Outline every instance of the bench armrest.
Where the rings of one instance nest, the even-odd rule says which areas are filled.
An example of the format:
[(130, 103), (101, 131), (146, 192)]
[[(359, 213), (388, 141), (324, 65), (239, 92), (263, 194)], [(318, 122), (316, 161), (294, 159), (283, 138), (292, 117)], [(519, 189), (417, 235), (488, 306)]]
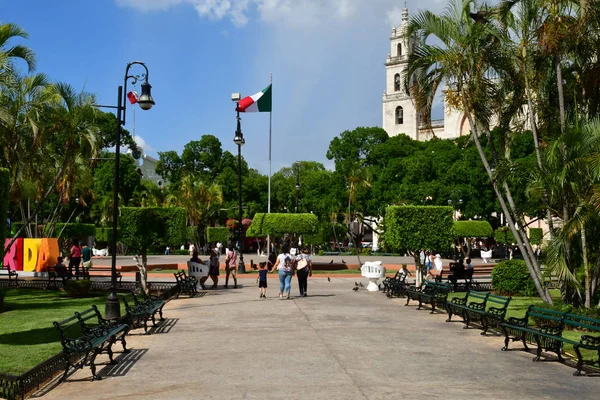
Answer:
[(555, 336), (561, 336), (564, 328), (560, 325), (541, 324), (539, 330), (541, 333), (550, 335)]
[(485, 303), (483, 302), (471, 302), (468, 304), (468, 308), (473, 310), (484, 311), (485, 309)]
[(599, 351), (600, 349), (600, 336), (582, 335), (580, 341), (580, 345), (587, 347), (596, 347)]
[(510, 318), (506, 321), (507, 324), (521, 327), (525, 327), (527, 326), (528, 318), (527, 316), (523, 318), (512, 317), (508, 317)]
[(494, 316), (500, 318), (504, 318), (504, 317), (506, 313), (506, 308), (503, 308), (491, 307), (485, 312), (489, 315)]
[(466, 298), (454, 298), (450, 300), (452, 304), (461, 305), (466, 305)]

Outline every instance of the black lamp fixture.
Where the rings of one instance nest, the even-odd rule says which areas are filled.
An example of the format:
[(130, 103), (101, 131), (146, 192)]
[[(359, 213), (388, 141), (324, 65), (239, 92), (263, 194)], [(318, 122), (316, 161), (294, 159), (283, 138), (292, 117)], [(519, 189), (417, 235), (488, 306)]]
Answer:
[[(109, 295), (106, 302), (105, 311), (105, 319), (114, 319), (120, 317), (120, 306), (117, 294), (117, 277), (116, 264), (117, 242), (118, 220), (119, 213), (118, 208), (118, 203), (120, 152), (121, 127), (125, 124), (126, 115), (127, 93), (127, 82), (131, 79), (133, 85), (143, 78), (144, 81), (141, 86), (142, 93), (137, 102), (142, 110), (149, 110), (156, 104), (151, 94), (151, 86), (148, 81), (149, 77), (148, 69), (144, 63), (140, 61), (134, 61), (127, 64), (125, 74), (123, 86), (118, 86), (118, 99), (117, 106), (103, 106), (117, 109), (117, 120), (115, 150), (114, 183), (113, 188), (113, 218), (111, 252), (111, 286)], [(139, 75), (129, 75), (130, 68), (134, 65), (141, 65), (146, 72)]]
[(240, 255), (240, 259), (238, 265), (238, 274), (246, 274), (243, 256), (243, 228), (242, 221), (243, 217), (242, 200), (242, 183), (241, 160), (241, 147), (246, 143), (241, 129), (241, 121), (239, 107), (239, 102), (241, 98), (241, 94), (237, 92), (231, 94), (231, 100), (236, 102), (237, 121), (237, 125), (233, 141), (238, 147), (238, 229), (237, 238), (238, 248)]

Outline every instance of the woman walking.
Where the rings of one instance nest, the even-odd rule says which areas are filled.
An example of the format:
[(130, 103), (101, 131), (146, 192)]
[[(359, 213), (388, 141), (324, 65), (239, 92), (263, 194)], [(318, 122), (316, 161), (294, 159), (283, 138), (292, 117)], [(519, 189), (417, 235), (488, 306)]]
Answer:
[(300, 297), (307, 297), (307, 287), (308, 277), (312, 275), (312, 262), (307, 248), (304, 248), (300, 254), (296, 258), (297, 264), (296, 268), (297, 270), (297, 275), (300, 294)]
[(210, 289), (217, 289), (218, 280), (220, 263), (219, 258), (219, 257), (216, 250), (212, 249), (211, 251), (209, 269), (209, 275), (212, 280), (213, 280), (213, 284)]
[(289, 244), (283, 244), (282, 251), (277, 258), (273, 271), (278, 270), (278, 272), (280, 283), (280, 288), (279, 297), (283, 298), (285, 289), (287, 299), (290, 299), (291, 280), (293, 275), (296, 262), (294, 258), (289, 252)]
[(73, 266), (75, 269), (75, 273), (76, 279), (79, 279), (79, 266), (81, 262), (81, 246), (78, 240), (75, 240), (70, 250), (69, 262), (68, 266), (69, 274), (73, 278)]

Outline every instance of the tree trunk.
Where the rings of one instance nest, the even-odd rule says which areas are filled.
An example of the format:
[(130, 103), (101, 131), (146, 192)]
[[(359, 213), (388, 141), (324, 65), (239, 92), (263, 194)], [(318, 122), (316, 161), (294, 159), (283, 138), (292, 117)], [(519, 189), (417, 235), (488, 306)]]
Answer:
[[(136, 256), (135, 258), (137, 266), (140, 272), (140, 281), (143, 291), (148, 294), (147, 268), (147, 252), (145, 249), (141, 251), (141, 255)], [(141, 262), (139, 261), (141, 257)]]
[[(511, 230), (516, 239), (522, 254), (526, 254), (526, 251), (519, 237), (519, 234), (515, 226), (512, 216), (509, 212), (508, 208), (494, 178), (484, 152), (478, 136), (478, 130), (472, 115), (466, 101), (467, 97), (464, 92), (464, 89), (461, 88), (461, 92), (464, 110), (469, 120), (472, 131), (472, 136), (485, 169), (491, 181), (492, 185)], [(534, 268), (529, 257), (525, 258), (526, 265), (534, 282), (538, 293), (543, 301), (552, 305), (552, 299), (547, 297), (539, 278), (539, 274)]]
[(581, 229), (581, 237), (583, 258), (585, 277), (585, 308), (591, 308), (591, 295), (590, 274), (587, 254), (586, 235), (586, 231), (585, 226), (586, 225), (582, 224)]
[(409, 252), (410, 255), (412, 255), (415, 262), (416, 271), (415, 272), (415, 277), (416, 281), (415, 284), (417, 287), (421, 286), (421, 285), (423, 281), (423, 274), (422, 267), (420, 261), (420, 251), (416, 251), (418, 252)]
[(561, 62), (561, 58), (559, 54), (556, 58), (556, 66), (557, 86), (559, 106), (560, 123), (561, 127), (561, 133), (565, 133), (565, 114), (564, 97), (563, 84)]

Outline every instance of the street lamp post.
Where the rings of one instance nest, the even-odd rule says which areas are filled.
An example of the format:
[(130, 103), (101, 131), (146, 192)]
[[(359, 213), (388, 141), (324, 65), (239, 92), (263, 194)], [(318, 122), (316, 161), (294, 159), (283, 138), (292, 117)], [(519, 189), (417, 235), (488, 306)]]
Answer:
[(296, 186), (295, 184), (296, 192), (296, 200), (295, 213), (298, 213), (299, 205), (299, 197), (300, 191), (299, 174), (300, 166), (297, 162), (296, 165)]
[[(117, 123), (115, 149), (114, 184), (113, 189), (113, 216), (112, 237), (111, 250), (112, 254), (111, 267), (111, 287), (105, 308), (105, 318), (111, 319), (120, 317), (120, 306), (117, 294), (117, 277), (116, 264), (117, 242), (118, 220), (118, 198), (119, 178), (121, 126), (125, 124), (126, 114), (126, 102), (125, 95), (127, 92), (127, 82), (130, 78), (134, 84), (141, 79), (145, 79), (141, 86), (142, 93), (137, 102), (143, 110), (150, 110), (155, 103), (151, 95), (151, 86), (148, 81), (148, 69), (144, 63), (140, 61), (134, 61), (127, 64), (123, 86), (118, 86), (117, 119)], [(130, 67), (137, 64), (143, 66), (146, 73), (139, 75), (129, 75)]]
[(241, 121), (239, 109), (239, 101), (241, 98), (241, 93), (232, 93), (232, 101), (236, 101), (237, 125), (233, 142), (238, 146), (238, 218), (238, 243), (240, 255), (240, 259), (238, 265), (238, 274), (246, 274), (243, 256), (243, 228), (242, 221), (243, 217), (242, 202), (242, 182), (241, 159), (241, 148), (245, 143), (241, 129)]

